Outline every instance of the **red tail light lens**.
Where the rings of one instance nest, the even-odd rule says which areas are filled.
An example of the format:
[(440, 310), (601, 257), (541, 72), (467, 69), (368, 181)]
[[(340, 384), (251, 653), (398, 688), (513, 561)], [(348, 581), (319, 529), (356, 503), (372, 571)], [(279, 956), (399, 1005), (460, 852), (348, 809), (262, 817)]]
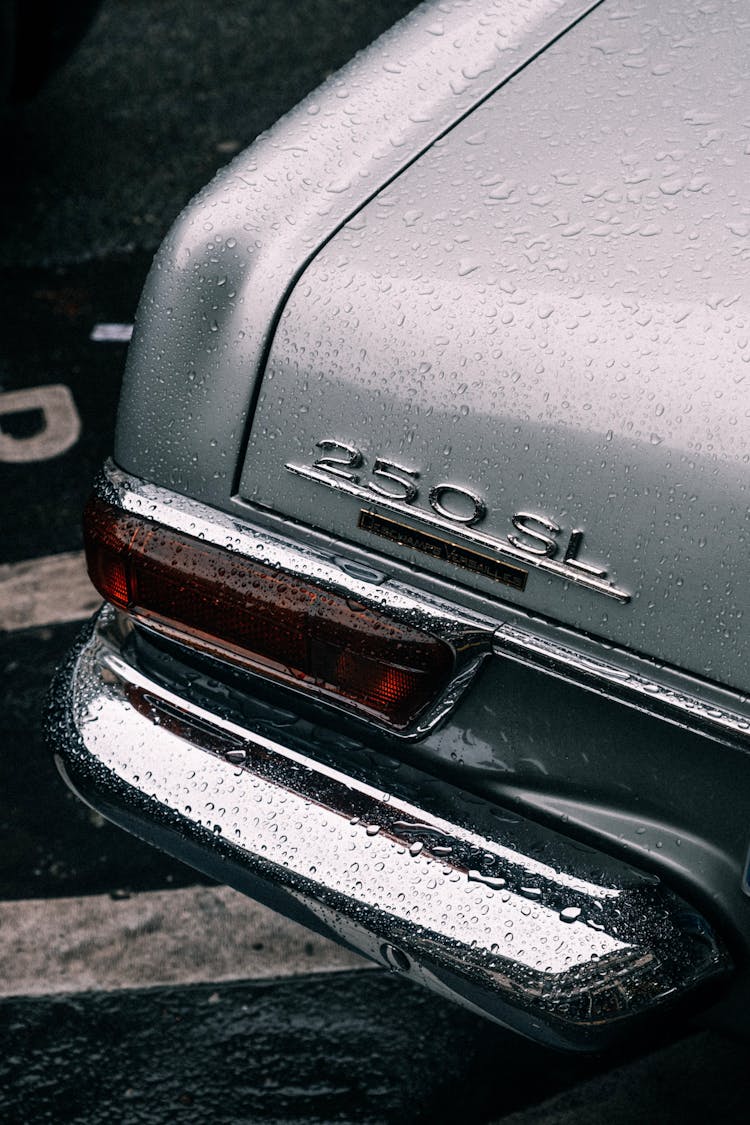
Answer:
[(342, 702), (399, 730), (408, 726), (442, 690), (454, 667), (451, 647), (433, 635), (398, 623), (382, 614), (280, 570), (236, 556), (232, 552), (172, 530), (93, 498), (86, 507), (84, 526), (88, 570), (93, 583), (105, 599), (162, 632), (272, 678), (306, 688), (315, 695)]

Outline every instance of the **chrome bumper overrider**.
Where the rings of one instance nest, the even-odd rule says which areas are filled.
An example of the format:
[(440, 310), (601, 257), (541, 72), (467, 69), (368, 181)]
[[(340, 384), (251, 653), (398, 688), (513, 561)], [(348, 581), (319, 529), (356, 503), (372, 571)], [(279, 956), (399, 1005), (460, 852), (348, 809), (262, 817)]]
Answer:
[[(653, 877), (542, 828), (369, 751), (347, 757), (320, 744), (311, 757), (293, 723), (272, 733), (220, 716), (164, 686), (125, 657), (114, 613), (104, 608), (58, 686), (51, 729), (60, 770), (79, 795), (121, 825), (230, 884), (270, 903), (391, 967), (527, 1035), (552, 1045), (584, 1050), (603, 1046), (621, 1028), (729, 969), (728, 957), (706, 921)], [(378, 786), (379, 777), (387, 778), (388, 793)]]

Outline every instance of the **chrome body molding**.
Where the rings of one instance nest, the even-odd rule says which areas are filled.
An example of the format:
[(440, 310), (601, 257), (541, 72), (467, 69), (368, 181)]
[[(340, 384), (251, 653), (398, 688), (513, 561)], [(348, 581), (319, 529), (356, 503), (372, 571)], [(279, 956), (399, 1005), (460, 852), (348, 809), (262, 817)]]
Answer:
[(750, 748), (750, 700), (740, 694), (544, 621), (498, 601), (485, 613), (472, 611), (386, 576), (379, 568), (388, 561), (374, 554), (372, 568), (344, 558), (340, 542), (328, 553), (300, 544), (265, 529), (255, 529), (246, 522), (121, 471), (110, 460), (95, 484), (99, 497), (123, 509), (224, 548), (252, 561), (274, 566), (417, 627), (435, 633), (452, 646), (456, 655), (455, 675), (438, 702), (419, 717), (412, 728), (393, 737), (412, 739), (423, 737), (454, 709), (484, 659), (492, 654), (525, 663), (574, 684), (725, 743)]
[[(496, 654), (542, 670), (584, 688), (697, 732), (734, 744), (743, 744), (750, 750), (750, 707), (747, 699), (733, 694), (715, 685), (701, 683), (690, 677), (633, 655), (594, 644), (584, 638), (577, 638), (569, 631), (553, 627), (548, 631), (567, 636), (567, 640), (537, 633), (513, 623), (505, 623), (494, 633), (493, 650)], [(603, 656), (593, 652), (596, 647), (603, 649)]]
[[(597, 592), (626, 605), (630, 600), (632, 594), (592, 570), (586, 570), (568, 561), (560, 561), (538, 551), (524, 548), (519, 542), (487, 534), (464, 522), (449, 521), (406, 502), (386, 496), (380, 489), (376, 494), (357, 483), (318, 469), (314, 466), (289, 462), (284, 467), (292, 474), (325, 486), (330, 489), (356, 498), (362, 503), (369, 506), (376, 504), (381, 508), (437, 530), (444, 534), (449, 533), (474, 546), (497, 553), (581, 587)], [(546, 524), (546, 519), (520, 512), (516, 518), (522, 515)], [(432, 493), (449, 487), (441, 484)], [(484, 502), (477, 496), (477, 503), (484, 506)]]
[[(729, 970), (729, 958), (706, 920), (655, 878), (479, 800), (435, 789), (427, 777), (407, 767), (387, 769), (381, 755), (368, 753), (367, 782), (326, 760), (323, 747), (313, 758), (293, 726), (263, 733), (174, 692), (139, 666), (127, 644), (132, 625), (106, 606), (57, 685), (51, 735), (62, 774), (83, 799), (121, 825), (229, 883), (288, 912), (380, 962), (528, 1036), (557, 1047), (589, 1049), (604, 1045), (638, 1018), (663, 1008)], [(377, 783), (386, 773), (390, 779), (388, 793)]]

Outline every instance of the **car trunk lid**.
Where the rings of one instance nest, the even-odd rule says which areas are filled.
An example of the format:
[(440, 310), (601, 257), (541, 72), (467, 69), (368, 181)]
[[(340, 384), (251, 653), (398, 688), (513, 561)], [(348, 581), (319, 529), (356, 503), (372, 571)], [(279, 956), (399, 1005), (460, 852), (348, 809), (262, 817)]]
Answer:
[(747, 548), (749, 216), (743, 204), (748, 134), (740, 95), (748, 26), (697, 4), (675, 13), (636, 3), (598, 10), (473, 112), (358, 213), (312, 261), (289, 298), (272, 343), (238, 488), (242, 499), (455, 582), (701, 675), (741, 688), (747, 680)]

